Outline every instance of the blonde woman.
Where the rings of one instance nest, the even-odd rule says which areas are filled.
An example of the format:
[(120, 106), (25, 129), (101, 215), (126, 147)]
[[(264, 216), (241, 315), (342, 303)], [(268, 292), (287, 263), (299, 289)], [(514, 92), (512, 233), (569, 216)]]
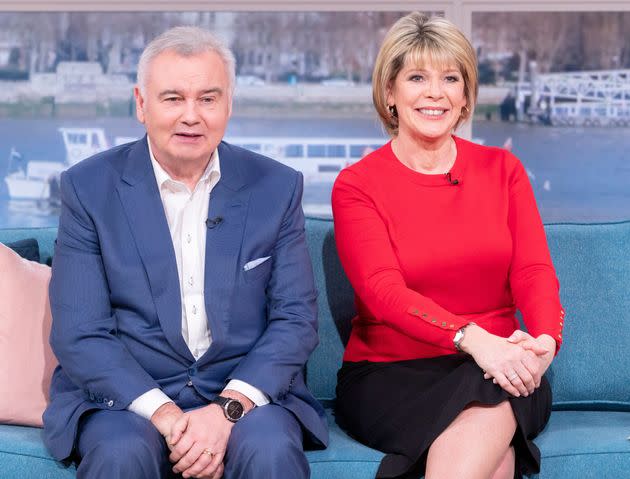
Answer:
[[(373, 76), (373, 99), (378, 114), (392, 140), (340, 174), (332, 194), (336, 241), (342, 264), (356, 292), (357, 313), (338, 378), (337, 418), (341, 425), (363, 443), (386, 452), (377, 474), (378, 478), (415, 477), (424, 472), (427, 479), (448, 478), (505, 479), (539, 471), (540, 455), (532, 440), (549, 420), (552, 393), (544, 375), (561, 343), (564, 312), (559, 299), (558, 284), (534, 198), (525, 170), (517, 158), (505, 150), (476, 145), (452, 134), (472, 114), (478, 90), (475, 52), (466, 38), (450, 21), (414, 13), (400, 19), (388, 32), (377, 59)], [(514, 312), (521, 310), (529, 334), (521, 331)]]

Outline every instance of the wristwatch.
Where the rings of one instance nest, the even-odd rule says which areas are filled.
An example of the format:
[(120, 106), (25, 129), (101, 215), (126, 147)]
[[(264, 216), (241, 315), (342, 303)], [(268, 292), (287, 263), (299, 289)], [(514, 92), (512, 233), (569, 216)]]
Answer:
[(235, 399), (228, 398), (221, 396), (216, 396), (210, 403), (219, 405), (222, 409), (226, 418), (227, 419), (232, 422), (235, 423), (243, 417), (245, 413), (242, 403)]
[(465, 336), (465, 330), (468, 326), (472, 325), (476, 325), (477, 324), (473, 322), (469, 322), (469, 323), (460, 328), (455, 334), (453, 341), (455, 347), (457, 351), (462, 352), (463, 352), (460, 346), (460, 345), (463, 340)]

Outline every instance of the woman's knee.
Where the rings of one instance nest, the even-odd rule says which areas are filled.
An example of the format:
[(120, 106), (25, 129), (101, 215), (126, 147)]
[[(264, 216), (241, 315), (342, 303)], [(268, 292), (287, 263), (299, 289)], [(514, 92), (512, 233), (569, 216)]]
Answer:
[(514, 447), (510, 446), (506, 451), (499, 465), (495, 471), (491, 479), (513, 479), (514, 475), (515, 465), (515, 452)]

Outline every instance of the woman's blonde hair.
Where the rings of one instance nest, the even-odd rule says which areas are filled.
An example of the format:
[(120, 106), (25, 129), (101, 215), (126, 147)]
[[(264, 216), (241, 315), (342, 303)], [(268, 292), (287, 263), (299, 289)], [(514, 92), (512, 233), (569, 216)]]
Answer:
[(387, 95), (401, 69), (409, 61), (419, 65), (431, 64), (441, 66), (455, 65), (463, 76), (465, 97), (467, 101), (457, 122), (455, 128), (471, 117), (476, 101), (478, 90), (478, 77), (476, 53), (465, 35), (451, 22), (441, 17), (429, 17), (422, 13), (414, 12), (401, 18), (390, 28), (383, 42), (375, 63), (372, 80), (373, 102), (380, 118), (390, 136), (396, 136), (398, 132), (398, 117), (390, 111), (387, 101)]

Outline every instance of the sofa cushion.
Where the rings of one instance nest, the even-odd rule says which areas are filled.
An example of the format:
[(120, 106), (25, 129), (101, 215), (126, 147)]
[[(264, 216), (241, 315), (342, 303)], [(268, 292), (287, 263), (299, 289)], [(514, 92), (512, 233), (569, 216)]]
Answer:
[(29, 238), (7, 243), (6, 242), (6, 246), (10, 248), (23, 258), (33, 261), (38, 262), (40, 261), (39, 245), (35, 238)]
[(307, 379), (309, 387), (315, 396), (321, 400), (331, 400), (335, 399), (336, 374), (341, 365), (345, 345), (349, 338), (352, 318), (355, 314), (354, 293), (338, 258), (333, 230), (333, 224), (331, 220), (309, 218), (306, 222), (306, 232), (309, 251), (312, 260), (315, 282), (319, 289), (318, 302), (319, 336), (320, 340), (307, 365)]
[(554, 411), (547, 426), (535, 441), (541, 450), (542, 458), (540, 475), (533, 476), (532, 479), (540, 477), (546, 479), (565, 479), (569, 476), (584, 479), (617, 479), (629, 477), (630, 471), (630, 416), (630, 412), (578, 411)]
[[(546, 428), (535, 440), (541, 451), (541, 471), (539, 475), (527, 476), (533, 479), (540, 477), (546, 479), (565, 479), (569, 477), (578, 477), (582, 479), (619, 479), (625, 477), (630, 469), (630, 442), (627, 438), (630, 433), (630, 412), (579, 411), (554, 411)], [(330, 445), (327, 450), (315, 451), (308, 451), (307, 456), (311, 465), (312, 475), (318, 479), (353, 479), (374, 477), (383, 453), (361, 445), (349, 437), (336, 425), (331, 411), (327, 410), (330, 428)]]
[(561, 300), (566, 310), (562, 347), (548, 373), (554, 395), (554, 407), (559, 408), (598, 408), (604, 410), (616, 409), (630, 411), (630, 388), (628, 372), (630, 368), (630, 351), (628, 337), (630, 329), (630, 222), (602, 224), (559, 224), (546, 226), (547, 239), (560, 283)]
[(4, 245), (0, 245), (0, 291), (0, 364), (4, 365), (0, 370), (0, 422), (4, 423), (42, 426), (41, 416), (46, 406), (51, 376), (57, 362), (48, 343), (51, 321), (51, 316), (48, 298), (48, 286), (51, 272), (49, 267), (21, 258), (13, 251)]
[(1, 468), (0, 477), (7, 479), (41, 478), (52, 479), (69, 479), (77, 477), (75, 467), (66, 468), (61, 463), (57, 462), (48, 454), (41, 437), (42, 430), (38, 428), (4, 425), (0, 425), (0, 460)]
[(335, 422), (332, 409), (326, 409), (326, 413), (330, 431), (328, 448), (324, 450), (307, 451), (306, 455), (311, 467), (312, 477), (323, 478), (370, 478), (374, 477), (384, 454), (361, 444), (348, 436)]
[[(542, 458), (541, 475), (528, 476), (532, 479), (564, 479), (577, 476), (581, 479), (618, 479), (626, 476), (630, 466), (630, 442), (626, 438), (630, 430), (630, 413), (620, 412), (595, 412), (555, 411), (545, 429), (535, 441), (541, 449)], [(61, 479), (74, 478), (77, 470), (72, 466), (68, 468), (52, 460), (42, 442), (40, 429), (25, 427), (0, 425), (0, 463), (2, 467), (1, 477), (5, 479), (20, 479), (26, 477), (43, 477), (51, 479)], [(327, 450), (307, 451), (306, 455), (309, 461), (313, 479), (366, 479), (374, 476), (383, 454), (360, 444), (349, 437), (335, 424), (331, 410), (326, 410), (330, 426), (330, 444)]]

